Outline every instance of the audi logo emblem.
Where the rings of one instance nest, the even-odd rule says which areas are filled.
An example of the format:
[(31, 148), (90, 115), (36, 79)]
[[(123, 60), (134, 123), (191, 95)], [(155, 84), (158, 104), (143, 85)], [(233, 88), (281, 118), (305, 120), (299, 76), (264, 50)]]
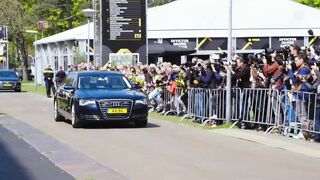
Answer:
[(112, 102), (111, 105), (115, 107), (117, 106), (121, 106), (121, 102)]

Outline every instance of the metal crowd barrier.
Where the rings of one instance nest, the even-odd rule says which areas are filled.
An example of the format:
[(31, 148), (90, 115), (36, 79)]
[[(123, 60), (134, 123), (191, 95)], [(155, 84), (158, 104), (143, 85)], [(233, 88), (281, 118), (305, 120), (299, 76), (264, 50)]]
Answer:
[(166, 111), (164, 115), (167, 116), (169, 114), (174, 114), (176, 115), (180, 113), (182, 109), (181, 105), (179, 103), (179, 97), (184, 93), (184, 89), (179, 87), (176, 87), (173, 93), (171, 93), (167, 90), (168, 91), (165, 91), (167, 95), (166, 97), (169, 97), (165, 99), (169, 100), (168, 101), (169, 107), (170, 107), (168, 111)]
[[(281, 128), (289, 129), (289, 136), (292, 128), (301, 131), (319, 134), (320, 138), (320, 97), (317, 99), (320, 95), (315, 93), (284, 91), (279, 92), (278, 90), (272, 89), (244, 89), (234, 88), (232, 91), (232, 120), (235, 121), (234, 125), (240, 121), (246, 123), (269, 126), (265, 133), (270, 133), (276, 128), (283, 129)], [(182, 109), (180, 96), (184, 94), (187, 95), (188, 102), (186, 106), (187, 110), (187, 114), (181, 118), (181, 122), (186, 118), (194, 119), (203, 124), (206, 124), (210, 121), (226, 121), (226, 89), (215, 89), (193, 88), (187, 90), (177, 87), (174, 93), (170, 93), (167, 87), (163, 87), (162, 97), (164, 108), (163, 113), (164, 115), (173, 114), (178, 114)]]
[[(279, 117), (279, 105), (278, 101), (279, 93), (277, 90), (269, 89), (243, 89), (239, 102), (241, 102), (236, 105), (241, 107), (240, 114), (239, 118), (241, 122), (245, 123), (249, 123), (262, 125), (266, 125), (270, 126), (266, 132), (268, 132), (272, 129), (274, 129), (277, 124)], [(234, 125), (238, 123), (237, 121)]]
[(296, 92), (285, 90), (286, 91), (281, 91), (279, 99), (279, 111), (280, 117), (277, 125), (280, 129), (284, 127), (284, 135), (295, 137), (300, 133), (306, 132), (314, 134), (320, 134), (320, 107), (320, 103), (318, 99), (320, 95), (316, 93), (304, 92)]
[[(196, 120), (204, 125), (211, 121), (226, 121), (226, 94), (227, 94), (225, 89), (210, 89), (196, 88), (192, 88), (188, 90), (188, 114), (181, 118), (181, 122), (186, 118), (191, 118)], [(240, 114), (241, 106), (239, 106), (241, 99), (241, 89), (235, 87), (232, 91), (232, 120), (237, 120)]]

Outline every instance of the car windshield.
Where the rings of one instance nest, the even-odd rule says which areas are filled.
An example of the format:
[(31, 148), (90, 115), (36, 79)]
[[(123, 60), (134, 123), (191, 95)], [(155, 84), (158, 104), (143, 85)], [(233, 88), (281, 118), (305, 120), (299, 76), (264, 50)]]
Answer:
[(9, 78), (18, 78), (17, 74), (15, 72), (11, 71), (0, 71), (0, 77)]
[(108, 75), (102, 74), (104, 75), (89, 75), (79, 76), (78, 90), (79, 89), (116, 89), (120, 90), (127, 89), (131, 89), (132, 86), (131, 85), (126, 77), (118, 75)]

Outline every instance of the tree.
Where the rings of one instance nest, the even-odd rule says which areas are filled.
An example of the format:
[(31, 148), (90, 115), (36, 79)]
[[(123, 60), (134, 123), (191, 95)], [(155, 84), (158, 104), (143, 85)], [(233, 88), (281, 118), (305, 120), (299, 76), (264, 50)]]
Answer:
[(81, 10), (91, 6), (91, 1), (85, 0), (36, 0), (36, 3), (30, 4), (31, 9), (33, 9), (33, 13), (37, 19), (36, 21), (44, 20), (49, 22), (49, 27), (46, 31), (46, 34), (50, 35), (58, 33), (76, 27), (85, 22), (85, 18), (81, 11)]
[(312, 7), (319, 8), (320, 8), (320, 0), (295, 0), (298, 2)]
[(23, 1), (24, 0), (1, 0), (0, 3), (0, 24), (2, 24), (8, 26), (9, 38), (14, 44), (17, 50), (18, 54), (21, 54), (20, 58), (23, 63), (23, 79), (25, 80), (27, 79), (28, 57), (28, 38), (26, 37), (25, 28), (26, 27), (31, 24), (31, 18), (24, 8)]
[(148, 7), (151, 7), (158, 6), (171, 2), (176, 0), (148, 0)]

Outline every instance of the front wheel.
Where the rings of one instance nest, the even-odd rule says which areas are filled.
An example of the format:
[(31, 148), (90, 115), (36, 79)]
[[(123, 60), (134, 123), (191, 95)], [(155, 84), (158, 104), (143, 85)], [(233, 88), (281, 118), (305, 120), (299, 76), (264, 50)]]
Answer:
[(148, 122), (148, 120), (138, 120), (133, 123), (135, 123), (135, 127), (139, 128), (143, 128), (147, 126)]
[(59, 111), (58, 110), (58, 103), (56, 100), (54, 103), (54, 118), (56, 122), (59, 122), (64, 120), (64, 117), (60, 115)]
[(75, 128), (81, 128), (82, 126), (82, 125), (79, 119), (76, 114), (75, 109), (74, 103), (72, 106), (71, 119), (72, 127)]

